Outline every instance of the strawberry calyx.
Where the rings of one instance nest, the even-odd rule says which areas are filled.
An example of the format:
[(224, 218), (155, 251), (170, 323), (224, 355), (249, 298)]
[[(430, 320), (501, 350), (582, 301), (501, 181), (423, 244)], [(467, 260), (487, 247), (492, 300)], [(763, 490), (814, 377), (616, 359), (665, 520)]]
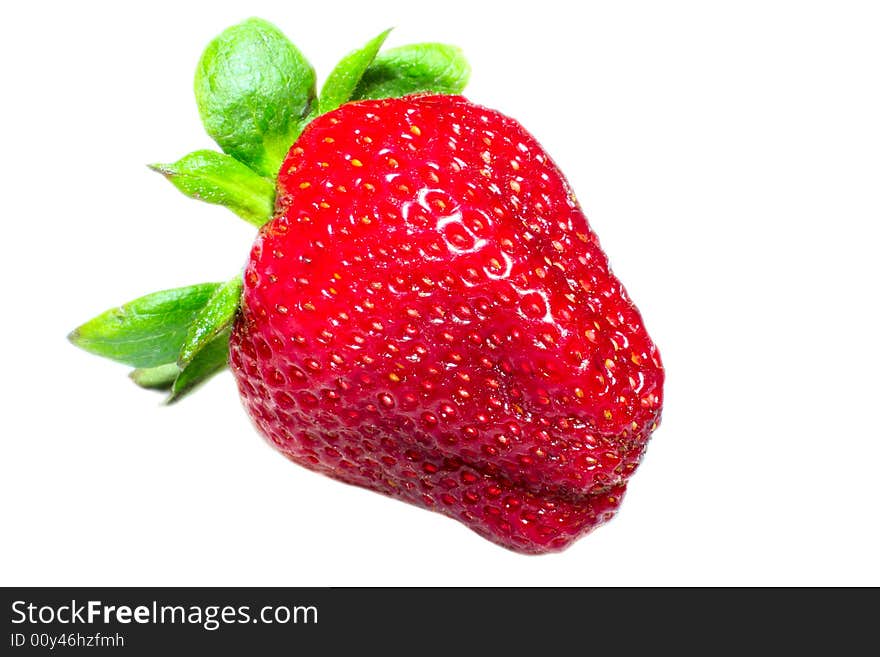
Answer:
[[(340, 59), (317, 93), (315, 70), (308, 61), (277, 27), (262, 19), (250, 18), (225, 30), (207, 45), (197, 66), (194, 88), (199, 113), (205, 128), (223, 152), (199, 149), (171, 163), (149, 164), (188, 197), (223, 206), (258, 228), (274, 216), (277, 173), (289, 150), (309, 122), (349, 101), (398, 97), (418, 93), (459, 94), (469, 79), (470, 68), (460, 49), (444, 43), (419, 43), (381, 51), (390, 29)], [(242, 273), (225, 282), (192, 285), (145, 295), (98, 315), (68, 334), (69, 341), (88, 352), (134, 367), (129, 377), (143, 388), (168, 391), (167, 402), (176, 401), (227, 366), (229, 333), (241, 303)]]

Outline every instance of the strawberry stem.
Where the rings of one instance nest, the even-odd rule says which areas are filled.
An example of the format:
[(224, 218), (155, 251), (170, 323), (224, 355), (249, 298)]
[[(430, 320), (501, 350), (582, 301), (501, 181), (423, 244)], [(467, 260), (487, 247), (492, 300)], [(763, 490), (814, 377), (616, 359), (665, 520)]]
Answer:
[[(460, 49), (449, 45), (432, 43), (412, 44), (380, 52), (390, 29), (345, 56), (329, 74), (317, 99), (315, 71), (309, 62), (278, 28), (263, 19), (252, 18), (227, 29), (209, 43), (200, 58), (195, 77), (195, 98), (206, 130), (224, 152), (197, 150), (170, 164), (149, 165), (188, 197), (223, 206), (258, 228), (270, 220), (275, 212), (275, 181), (280, 165), (308, 122), (352, 100), (403, 96), (416, 93), (460, 94), (467, 82), (471, 70)], [(169, 391), (168, 402), (176, 401), (226, 366), (230, 330), (240, 303), (242, 280), (240, 275), (224, 284), (210, 283), (154, 293), (105, 312), (72, 332), (68, 339), (86, 351), (136, 367), (129, 376), (141, 387)]]

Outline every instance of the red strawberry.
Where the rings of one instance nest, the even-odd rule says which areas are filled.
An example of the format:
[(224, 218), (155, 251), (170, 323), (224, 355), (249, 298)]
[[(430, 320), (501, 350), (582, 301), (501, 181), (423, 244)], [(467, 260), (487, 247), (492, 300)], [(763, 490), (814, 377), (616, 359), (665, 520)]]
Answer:
[(68, 336), (81, 348), (135, 367), (132, 377), (142, 387), (170, 390), (169, 401), (178, 399), (226, 365), (228, 356), (243, 400), (258, 429), (286, 456), (309, 469), (454, 517), (499, 545), (530, 554), (558, 550), (613, 516), (661, 415), (663, 375), (659, 355), (559, 170), (537, 142), (516, 121), (459, 97), (470, 71), (459, 48), (442, 44), (414, 44), (380, 52), (387, 31), (341, 59), (317, 94), (313, 67), (274, 25), (250, 19), (223, 32), (205, 50), (196, 72), (196, 97), (205, 127), (224, 152), (197, 150), (171, 164), (153, 165), (187, 196), (225, 206), (260, 229), (245, 271), (225, 283), (203, 283), (150, 294), (99, 315)]
[(243, 303), (231, 337), (231, 361), (244, 403), (261, 432), (291, 460), (324, 474), (455, 517), (488, 539), (517, 551), (538, 552), (560, 549), (612, 516), (660, 418), (663, 369), (639, 314), (614, 275), (564, 177), (534, 138), (512, 119), (456, 96), (427, 95), (347, 104), (313, 121), (298, 139), (280, 170), (277, 216), (260, 231), (246, 269)]

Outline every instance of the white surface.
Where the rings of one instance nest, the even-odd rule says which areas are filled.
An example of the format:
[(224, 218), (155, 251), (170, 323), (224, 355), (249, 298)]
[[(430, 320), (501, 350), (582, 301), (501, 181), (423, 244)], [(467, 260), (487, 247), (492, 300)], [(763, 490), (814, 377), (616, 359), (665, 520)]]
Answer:
[[(4, 3), (0, 12), (2, 79), (2, 216), (3, 318), (0, 327), (4, 387), (2, 416), (0, 584), (13, 585), (880, 585), (877, 281), (880, 210), (880, 110), (878, 16), (873, 3), (785, 3), (359, 2), (342, 11), (324, 3), (246, 2), (179, 3)], [(529, 558), (501, 550), (452, 520), (309, 473), (275, 454), (252, 430), (227, 372), (186, 402), (168, 409), (126, 380), (126, 368), (79, 352), (64, 340), (68, 330), (105, 308), (155, 289), (229, 277), (245, 260), (253, 231), (222, 208), (190, 202), (143, 165), (212, 145), (199, 123), (190, 85), (199, 52), (216, 33), (252, 14), (274, 21), (305, 51), (323, 77), (340, 55), (393, 24), (389, 45), (441, 39), (462, 45), (475, 68), (468, 96), (517, 117), (545, 146), (569, 177), (616, 270), (640, 307), (667, 365), (666, 414), (617, 518), (561, 554)]]

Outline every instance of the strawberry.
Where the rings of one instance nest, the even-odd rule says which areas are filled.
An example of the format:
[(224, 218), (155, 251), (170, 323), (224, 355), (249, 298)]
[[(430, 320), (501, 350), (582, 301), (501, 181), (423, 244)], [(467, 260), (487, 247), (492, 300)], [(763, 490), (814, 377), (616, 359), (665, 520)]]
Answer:
[[(199, 67), (209, 77), (200, 106), (205, 124), (227, 153), (197, 152), (172, 165), (157, 166), (183, 193), (227, 206), (260, 227), (243, 274), (224, 284), (207, 284), (149, 295), (92, 320), (71, 335), (77, 345), (136, 366), (133, 378), (146, 387), (170, 388), (174, 400), (229, 362), (245, 407), (262, 435), (286, 457), (309, 469), (455, 518), (489, 540), (521, 553), (558, 551), (613, 516), (660, 420), (664, 372), (658, 354), (633, 303), (614, 274), (566, 179), (537, 141), (517, 121), (458, 96), (469, 70), (456, 49), (425, 44), (379, 54), (386, 32), (345, 58), (329, 77), (316, 101), (302, 56), (285, 40), (272, 56), (273, 70), (294, 69), (301, 92), (277, 121), (235, 134), (239, 121), (257, 123), (240, 78), (228, 85), (237, 95), (218, 98), (210, 58), (240, 56), (244, 23), (215, 40)], [(426, 48), (445, 63), (420, 76), (412, 74), (414, 61), (426, 62)], [(250, 21), (261, 42), (279, 36), (273, 25)], [(278, 104), (267, 90), (256, 89), (260, 111)], [(120, 350), (119, 344), (157, 343), (154, 352)], [(161, 327), (144, 325), (143, 316), (163, 317)]]
[(293, 461), (339, 479), (445, 513), (506, 547), (531, 552), (562, 548), (612, 515), (659, 419), (662, 372), (657, 352), (557, 167), (532, 136), (513, 120), (456, 96), (415, 96), (347, 104), (309, 124), (280, 168), (278, 215), (260, 231), (246, 269), (242, 309), (232, 332), (231, 361), (244, 403), (261, 432)]

